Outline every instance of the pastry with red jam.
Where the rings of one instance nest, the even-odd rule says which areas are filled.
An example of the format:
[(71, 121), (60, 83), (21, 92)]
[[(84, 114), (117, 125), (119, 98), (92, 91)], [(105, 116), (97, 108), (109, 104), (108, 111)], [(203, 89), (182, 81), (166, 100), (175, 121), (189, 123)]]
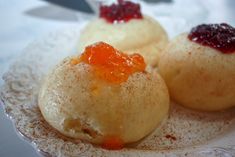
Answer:
[(169, 97), (167, 88), (163, 80), (157, 72), (146, 72), (146, 64), (142, 56), (138, 54), (134, 54), (128, 55), (123, 53), (111, 46), (103, 42), (100, 42), (86, 47), (83, 53), (79, 56), (66, 58), (59, 64), (48, 74), (43, 83), (40, 91), (38, 101), (41, 112), (47, 122), (53, 127), (63, 134), (69, 137), (85, 140), (100, 145), (105, 148), (110, 149), (120, 149), (127, 143), (138, 141), (153, 131), (167, 116), (169, 105)]
[(178, 103), (190, 108), (205, 111), (214, 111), (223, 110), (235, 106), (235, 33), (235, 28), (225, 23), (219, 24), (203, 24), (195, 27), (188, 33), (181, 34), (171, 41), (162, 56), (159, 65), (159, 70), (167, 85), (172, 99)]
[(141, 13), (141, 9), (139, 4), (128, 1), (118, 0), (118, 2), (110, 5), (100, 5), (100, 11), (99, 18), (92, 21), (87, 25), (81, 33), (79, 44), (79, 50), (80, 52), (84, 50), (85, 46), (91, 44), (95, 42), (103, 41), (112, 45), (128, 54), (138, 53), (142, 55), (148, 65), (155, 66), (158, 64), (160, 54), (168, 42), (168, 38), (166, 32), (158, 22), (152, 18), (144, 15)]

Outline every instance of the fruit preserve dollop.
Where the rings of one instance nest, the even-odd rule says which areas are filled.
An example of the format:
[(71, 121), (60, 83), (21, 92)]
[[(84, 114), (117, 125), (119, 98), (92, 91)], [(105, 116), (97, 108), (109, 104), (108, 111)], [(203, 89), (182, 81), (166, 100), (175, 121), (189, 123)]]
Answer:
[[(92, 66), (94, 69), (96, 76), (106, 81), (113, 83), (121, 83), (126, 81), (130, 75), (136, 72), (143, 72), (145, 69), (146, 65), (142, 56), (138, 54), (127, 55), (117, 50), (111, 46), (106, 43), (102, 42), (100, 42), (87, 47), (86, 46), (84, 53), (80, 56), (79, 61), (79, 62), (83, 62)], [(70, 61), (74, 62), (73, 60)]]
[(124, 143), (121, 138), (120, 138), (116, 136), (108, 136), (110, 137), (106, 137), (101, 146), (106, 149), (113, 150), (119, 150), (123, 148), (124, 144)]
[(235, 52), (235, 28), (225, 23), (220, 23), (222, 24), (205, 24), (199, 25), (193, 28), (189, 34), (188, 37), (190, 40), (206, 46), (209, 46), (213, 48), (218, 50), (223, 53), (230, 53)]
[(114, 3), (109, 6), (107, 5), (101, 5), (100, 8), (100, 12), (99, 16), (102, 18), (103, 18), (108, 22), (113, 23), (122, 22), (126, 22), (132, 19), (142, 19), (143, 17), (140, 10), (140, 6), (139, 4), (128, 1), (122, 0), (118, 0), (118, 3), (116, 4)]

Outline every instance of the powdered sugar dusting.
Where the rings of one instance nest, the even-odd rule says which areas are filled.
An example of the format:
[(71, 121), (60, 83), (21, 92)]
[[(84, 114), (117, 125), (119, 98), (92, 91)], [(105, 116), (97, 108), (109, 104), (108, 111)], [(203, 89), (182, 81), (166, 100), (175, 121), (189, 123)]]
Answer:
[(205, 143), (209, 140), (223, 133), (224, 130), (228, 129), (234, 120), (235, 110), (229, 111), (213, 113), (209, 113), (194, 111), (184, 108), (178, 105), (172, 103), (169, 117), (165, 124), (160, 128), (160, 130), (155, 132), (145, 139), (139, 144), (138, 143), (137, 148), (154, 150), (161, 149), (169, 149), (184, 148), (201, 144)]

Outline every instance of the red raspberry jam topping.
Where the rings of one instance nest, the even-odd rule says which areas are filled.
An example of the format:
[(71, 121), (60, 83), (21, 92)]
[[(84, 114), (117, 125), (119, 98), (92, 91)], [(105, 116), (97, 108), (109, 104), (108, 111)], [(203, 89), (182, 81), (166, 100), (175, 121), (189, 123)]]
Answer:
[(213, 48), (218, 50), (223, 53), (231, 53), (235, 52), (235, 28), (225, 23), (220, 23), (222, 24), (203, 24), (193, 28), (192, 29), (188, 36), (188, 37), (190, 40), (205, 46), (209, 46)]
[(146, 65), (142, 56), (138, 54), (127, 55), (117, 50), (111, 46), (103, 42), (100, 42), (86, 47), (84, 52), (80, 57), (79, 59), (71, 59), (71, 64), (74, 65), (79, 64), (77, 63), (83, 62), (92, 66), (95, 72), (96, 76), (105, 81), (118, 84), (126, 81), (130, 75), (136, 72), (142, 72), (146, 69)]
[(123, 22), (127, 22), (132, 19), (142, 19), (143, 17), (140, 10), (140, 6), (139, 4), (128, 1), (122, 0), (118, 0), (118, 2), (119, 3), (115, 4), (114, 3), (109, 6), (105, 5), (101, 5), (100, 8), (100, 12), (99, 16), (102, 18), (106, 19), (106, 21), (112, 23)]

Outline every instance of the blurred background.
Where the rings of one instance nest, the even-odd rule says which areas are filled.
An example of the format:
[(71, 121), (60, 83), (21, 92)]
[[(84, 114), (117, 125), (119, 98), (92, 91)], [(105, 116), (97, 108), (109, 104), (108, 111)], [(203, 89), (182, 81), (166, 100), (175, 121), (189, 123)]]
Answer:
[[(90, 19), (97, 17), (99, 5), (99, 3), (110, 3), (114, 0), (49, 0), (45, 1), (35, 0), (0, 0), (0, 79), (13, 60), (22, 54), (22, 50), (31, 42), (36, 39), (44, 36), (50, 32), (57, 30), (62, 30), (72, 25), (79, 28), (83, 27)], [(225, 22), (235, 26), (235, 0), (156, 0), (132, 0), (141, 4), (142, 12), (151, 16), (158, 20), (165, 28), (171, 38), (180, 33), (185, 31), (189, 31), (195, 25), (203, 23), (218, 23)], [(0, 106), (0, 157), (36, 157), (40, 156), (34, 149), (33, 147), (18, 136), (11, 122), (4, 114), (3, 108)], [(0, 85), (4, 83), (1, 78), (0, 80)]]

